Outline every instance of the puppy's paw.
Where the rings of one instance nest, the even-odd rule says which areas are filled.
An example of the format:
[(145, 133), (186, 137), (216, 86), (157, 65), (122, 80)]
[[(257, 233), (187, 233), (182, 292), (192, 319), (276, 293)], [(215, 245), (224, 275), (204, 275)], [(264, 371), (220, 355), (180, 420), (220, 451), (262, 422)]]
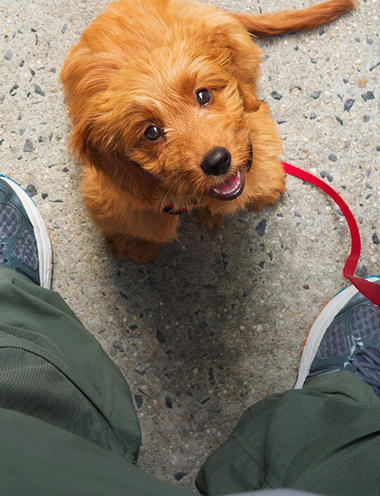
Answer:
[(251, 198), (247, 206), (251, 210), (259, 211), (260, 210), (267, 205), (271, 205), (277, 202), (281, 197), (285, 190), (285, 181), (279, 183), (276, 187), (266, 193), (265, 195), (254, 198)]
[(281, 197), (285, 190), (285, 186), (286, 176), (281, 162), (278, 159), (272, 162), (256, 162), (254, 171), (255, 175), (255, 187), (248, 190), (249, 196), (247, 207), (252, 210), (260, 210), (267, 205), (271, 205), (277, 202)]
[(158, 256), (160, 244), (140, 239), (134, 238), (124, 235), (114, 235), (105, 238), (107, 248), (109, 249), (118, 260), (130, 259), (139, 264), (145, 264), (153, 260)]
[(200, 218), (201, 222), (207, 229), (212, 230), (217, 228), (223, 225), (224, 221), (224, 216), (219, 214), (212, 214), (210, 210), (207, 208), (199, 208), (198, 210), (198, 214)]

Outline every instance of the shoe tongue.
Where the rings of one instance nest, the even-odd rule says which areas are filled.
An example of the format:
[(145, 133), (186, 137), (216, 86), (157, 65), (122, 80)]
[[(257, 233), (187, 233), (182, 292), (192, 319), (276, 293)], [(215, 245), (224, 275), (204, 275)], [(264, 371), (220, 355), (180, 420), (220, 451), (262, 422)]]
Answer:
[(240, 185), (241, 181), (241, 177), (238, 171), (235, 175), (230, 177), (225, 180), (225, 182), (220, 185), (213, 187), (214, 191), (221, 195), (230, 193), (233, 190)]

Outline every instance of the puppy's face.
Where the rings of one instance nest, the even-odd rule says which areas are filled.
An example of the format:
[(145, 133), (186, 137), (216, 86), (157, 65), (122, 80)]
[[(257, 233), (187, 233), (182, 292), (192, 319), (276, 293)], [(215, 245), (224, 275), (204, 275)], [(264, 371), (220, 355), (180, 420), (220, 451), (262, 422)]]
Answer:
[[(115, 75), (107, 89), (96, 100), (88, 110), (91, 116), (87, 121), (84, 143), (92, 162), (102, 167), (117, 164), (117, 176), (122, 176), (124, 172), (131, 178), (131, 169), (149, 179), (148, 183), (154, 186), (163, 205), (170, 200), (180, 204), (201, 203), (203, 198), (228, 201), (233, 200), (244, 193), (245, 174), (250, 151), (250, 141), (245, 122), (245, 107), (244, 96), (230, 66), (230, 52), (218, 52), (220, 56), (182, 43), (173, 43), (170, 48), (161, 48), (140, 54), (126, 63)], [(113, 156), (118, 158), (113, 161), (108, 159)]]

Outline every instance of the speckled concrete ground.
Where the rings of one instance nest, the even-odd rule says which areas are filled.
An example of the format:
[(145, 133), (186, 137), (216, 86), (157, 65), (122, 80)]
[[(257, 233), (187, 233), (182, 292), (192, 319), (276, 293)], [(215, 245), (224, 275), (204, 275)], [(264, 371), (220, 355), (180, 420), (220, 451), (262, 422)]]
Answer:
[[(66, 152), (70, 128), (59, 83), (59, 72), (66, 54), (89, 22), (104, 8), (107, 0), (0, 0), (1, 45), (0, 50), (0, 172), (17, 180), (34, 196), (50, 231), (55, 255), (53, 284), (125, 374), (131, 386), (144, 433), (140, 465), (161, 478), (190, 487), (202, 460), (224, 440), (245, 408), (265, 395), (292, 387), (302, 340), (323, 303), (345, 284), (341, 274), (350, 243), (345, 220), (325, 195), (299, 180), (290, 177), (286, 194), (279, 204), (260, 213), (242, 213), (228, 220), (220, 230), (210, 233), (201, 228), (195, 215), (184, 217), (178, 241), (164, 248), (155, 263), (141, 267), (131, 262), (117, 263), (105, 250), (101, 236), (88, 220), (79, 191), (80, 170)], [(364, 247), (358, 274), (379, 273), (380, 202), (379, 153), (379, 84), (380, 58), (378, 0), (362, 0), (360, 10), (313, 32), (258, 41), (265, 54), (261, 78), (261, 96), (269, 102), (284, 141), (284, 159), (323, 177), (345, 197), (359, 222)], [(229, 10), (265, 12), (282, 8), (300, 8), (312, 2), (300, 0), (220, 0), (219, 5)]]

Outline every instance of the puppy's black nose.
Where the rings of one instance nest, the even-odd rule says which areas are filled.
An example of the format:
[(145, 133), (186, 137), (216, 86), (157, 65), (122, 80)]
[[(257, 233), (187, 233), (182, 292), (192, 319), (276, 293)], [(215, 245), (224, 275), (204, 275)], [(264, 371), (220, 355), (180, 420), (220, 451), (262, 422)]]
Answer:
[(230, 167), (231, 161), (231, 154), (226, 148), (222, 147), (215, 147), (205, 154), (202, 161), (200, 165), (205, 174), (218, 176), (226, 173)]

